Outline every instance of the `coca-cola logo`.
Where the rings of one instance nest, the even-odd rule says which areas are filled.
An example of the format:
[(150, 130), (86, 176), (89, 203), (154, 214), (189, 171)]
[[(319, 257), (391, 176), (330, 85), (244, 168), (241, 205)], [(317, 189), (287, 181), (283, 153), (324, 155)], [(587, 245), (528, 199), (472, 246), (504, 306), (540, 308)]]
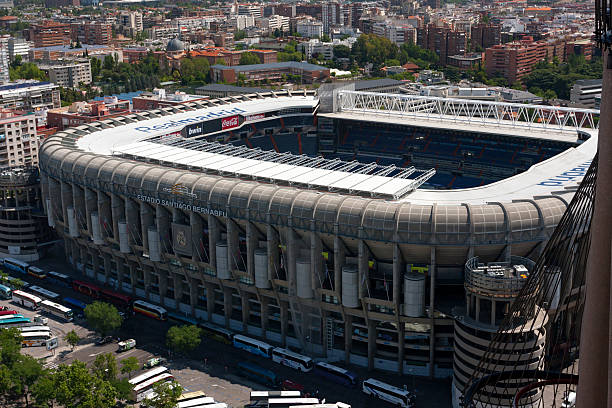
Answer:
[(237, 127), (239, 122), (239, 117), (240, 116), (236, 115), (234, 116), (222, 119), (222, 130)]

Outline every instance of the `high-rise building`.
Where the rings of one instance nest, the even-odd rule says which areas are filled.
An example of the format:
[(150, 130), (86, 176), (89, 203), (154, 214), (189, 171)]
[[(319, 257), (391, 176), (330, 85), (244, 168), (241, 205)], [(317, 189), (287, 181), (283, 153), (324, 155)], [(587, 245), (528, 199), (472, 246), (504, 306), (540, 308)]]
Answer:
[(36, 111), (46, 109), (57, 108), (61, 106), (59, 87), (49, 82), (43, 82), (28, 80), (4, 85), (0, 86), (0, 108), (16, 109), (17, 108), (27, 111)]
[(329, 34), (332, 27), (340, 24), (340, 4), (334, 1), (322, 3), (322, 17), (323, 31), (325, 34)]
[(262, 17), (263, 14), (261, 6), (256, 4), (239, 4), (238, 7), (238, 14), (241, 15), (251, 15), (254, 17)]
[(453, 30), (448, 27), (437, 27), (433, 24), (430, 24), (417, 30), (417, 44), (423, 48), (430, 50), (436, 53), (439, 57), (440, 64), (445, 65), (447, 64), (449, 57), (456, 55), (465, 53), (467, 45), (467, 37), (464, 31)]
[(35, 48), (62, 45), (68, 45), (71, 41), (71, 28), (69, 24), (46, 20), (39, 24), (33, 25), (30, 29), (30, 40), (33, 41)]
[(501, 44), (501, 25), (488, 23), (488, 24), (483, 23), (479, 23), (471, 28), (471, 44), (473, 51), (477, 45), (481, 50), (485, 50), (485, 49), (496, 45)]
[(10, 60), (9, 53), (9, 41), (11, 37), (10, 35), (2, 35), (0, 38), (0, 83), (4, 84), (10, 81), (9, 72), (9, 64)]

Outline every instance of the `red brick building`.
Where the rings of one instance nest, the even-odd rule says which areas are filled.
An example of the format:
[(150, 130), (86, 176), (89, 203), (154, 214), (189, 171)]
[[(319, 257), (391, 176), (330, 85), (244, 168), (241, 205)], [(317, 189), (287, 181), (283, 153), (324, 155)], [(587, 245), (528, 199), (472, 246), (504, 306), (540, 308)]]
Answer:
[(59, 130), (63, 130), (67, 128), (76, 126), (113, 117), (124, 115), (130, 111), (130, 102), (127, 100), (118, 100), (115, 98), (110, 98), (106, 101), (76, 102), (67, 107), (52, 109), (47, 112), (47, 127)]
[(110, 43), (112, 39), (112, 28), (111, 24), (96, 22), (90, 22), (86, 23), (71, 23), (71, 37), (74, 42), (78, 41), (82, 44), (93, 44), (106, 45)]
[(30, 41), (33, 41), (36, 48), (61, 45), (68, 45), (71, 41), (71, 28), (69, 24), (55, 22), (47, 20), (39, 24), (35, 24), (30, 28), (29, 33)]
[(211, 66), (211, 76), (214, 82), (218, 82), (237, 83), (239, 75), (243, 75), (246, 81), (279, 81), (291, 75), (295, 76), (299, 76), (302, 83), (307, 83), (322, 82), (330, 77), (330, 72), (329, 68), (302, 62), (289, 61), (276, 63), (234, 66), (215, 65)]
[(513, 84), (531, 72), (533, 67), (539, 62), (546, 59), (546, 47), (541, 43), (533, 42), (532, 37), (526, 37), (521, 41), (499, 45), (486, 49), (485, 60), (485, 71), (489, 77), (500, 75), (507, 79), (510, 84)]
[(421, 47), (435, 52), (439, 57), (440, 64), (445, 65), (449, 62), (449, 57), (456, 55), (465, 53), (467, 46), (467, 37), (465, 31), (457, 31), (447, 27), (437, 27), (432, 24), (427, 25), (427, 26), (417, 29), (417, 44)]

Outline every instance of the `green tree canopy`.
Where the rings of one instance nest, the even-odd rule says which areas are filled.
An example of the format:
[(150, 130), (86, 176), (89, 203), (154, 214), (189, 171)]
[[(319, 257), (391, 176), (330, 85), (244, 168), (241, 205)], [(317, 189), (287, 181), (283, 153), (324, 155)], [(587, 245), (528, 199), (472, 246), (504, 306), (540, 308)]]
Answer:
[(381, 67), (385, 60), (393, 59), (397, 59), (398, 55), (398, 47), (387, 38), (371, 34), (362, 34), (354, 44), (352, 48), (352, 54), (361, 66), (367, 63), (372, 63), (376, 66)]
[(182, 387), (177, 382), (173, 381), (173, 382), (162, 383), (158, 383), (153, 386), (153, 390), (156, 395), (155, 397), (150, 399), (147, 403), (148, 407), (153, 408), (171, 408), (176, 406), (179, 398), (183, 391)]
[(96, 301), (85, 308), (85, 316), (88, 323), (92, 328), (95, 331), (102, 336), (104, 336), (117, 329), (121, 326), (122, 320), (115, 306), (108, 303)]
[(13, 66), (9, 68), (9, 76), (12, 81), (19, 79), (31, 79), (43, 81), (48, 79), (44, 71), (40, 70), (36, 64), (27, 62), (18, 66)]
[(56, 391), (55, 398), (58, 404), (67, 408), (109, 408), (115, 406), (117, 396), (117, 392), (110, 382), (91, 374), (83, 362), (75, 361), (70, 365), (60, 365), (53, 376)]
[(337, 45), (333, 47), (333, 52), (334, 58), (349, 58), (351, 54), (351, 50), (348, 46), (344, 45)]
[(138, 370), (140, 367), (139, 362), (137, 358), (133, 356), (131, 356), (121, 360), (121, 373), (124, 374), (128, 373), (128, 378), (131, 378), (131, 373)]
[(239, 64), (242, 65), (249, 65), (260, 64), (261, 62), (259, 58), (254, 54), (250, 52), (243, 52), (240, 58)]
[(72, 350), (74, 350), (74, 348), (78, 343), (80, 340), (80, 338), (77, 333), (73, 330), (69, 331), (64, 337), (64, 340), (70, 345)]
[(118, 369), (117, 362), (114, 354), (110, 353), (106, 353), (97, 355), (93, 363), (92, 372), (100, 378), (107, 381), (112, 382), (117, 379)]
[(166, 342), (169, 348), (175, 351), (182, 352), (190, 352), (199, 346), (201, 342), (200, 329), (194, 325), (186, 325), (182, 326), (173, 326), (167, 331)]

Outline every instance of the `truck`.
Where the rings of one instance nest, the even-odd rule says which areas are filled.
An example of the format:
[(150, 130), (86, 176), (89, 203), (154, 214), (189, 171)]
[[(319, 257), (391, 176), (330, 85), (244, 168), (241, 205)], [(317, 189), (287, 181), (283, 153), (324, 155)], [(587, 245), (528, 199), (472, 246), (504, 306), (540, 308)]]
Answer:
[(48, 318), (38, 315), (34, 317), (33, 320), (35, 323), (39, 323), (45, 325), (49, 324), (48, 323)]
[(120, 352), (129, 350), (135, 348), (136, 344), (136, 341), (133, 339), (127, 339), (129, 340), (121, 341), (118, 344), (119, 349), (117, 350), (120, 351)]

